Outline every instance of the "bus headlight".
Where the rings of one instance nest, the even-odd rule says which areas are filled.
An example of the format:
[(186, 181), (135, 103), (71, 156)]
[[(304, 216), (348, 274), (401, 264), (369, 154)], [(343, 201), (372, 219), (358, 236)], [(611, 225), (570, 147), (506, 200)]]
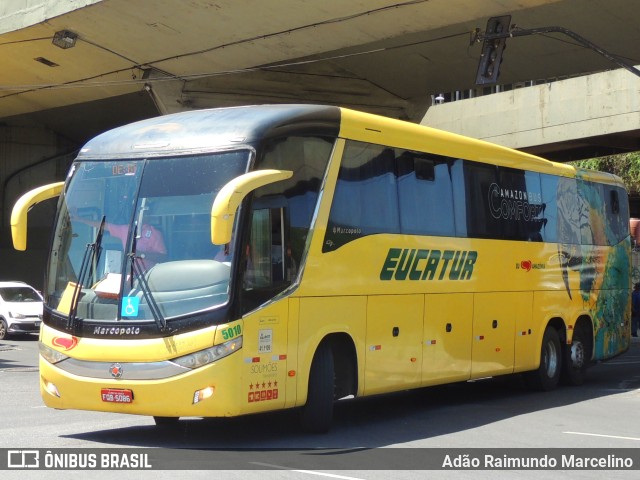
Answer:
[(241, 336), (221, 344), (187, 355), (173, 359), (171, 361), (183, 367), (193, 369), (199, 368), (225, 357), (238, 350), (242, 347), (242, 338)]
[(45, 345), (41, 342), (39, 342), (39, 352), (42, 357), (50, 363), (55, 364), (67, 359), (69, 357), (60, 352), (49, 347)]

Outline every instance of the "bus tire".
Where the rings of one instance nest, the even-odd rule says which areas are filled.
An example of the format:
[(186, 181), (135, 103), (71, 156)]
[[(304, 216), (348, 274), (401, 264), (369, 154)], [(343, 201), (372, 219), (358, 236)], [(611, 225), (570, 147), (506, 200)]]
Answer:
[(554, 389), (558, 384), (561, 372), (562, 356), (562, 352), (558, 333), (556, 329), (551, 326), (547, 326), (544, 333), (541, 348), (540, 361), (540, 365), (538, 369), (525, 374), (525, 381), (530, 388), (540, 391), (549, 391)]
[(589, 363), (591, 354), (591, 343), (589, 332), (584, 328), (583, 324), (579, 324), (574, 331), (571, 345), (565, 345), (563, 350), (562, 374), (561, 379), (564, 384), (574, 386), (583, 385), (587, 367)]
[(307, 402), (301, 411), (300, 423), (303, 429), (308, 432), (315, 433), (326, 433), (330, 428), (332, 421), (333, 413), (334, 391), (335, 385), (334, 359), (331, 346), (325, 342), (319, 347), (314, 356), (311, 367), (309, 379)]

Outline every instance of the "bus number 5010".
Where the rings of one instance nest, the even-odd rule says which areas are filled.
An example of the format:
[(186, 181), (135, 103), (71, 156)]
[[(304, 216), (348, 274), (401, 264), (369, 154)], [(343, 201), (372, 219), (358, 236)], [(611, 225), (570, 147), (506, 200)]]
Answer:
[(224, 340), (229, 340), (240, 335), (241, 333), (241, 326), (239, 325), (235, 325), (235, 326), (227, 328), (223, 330), (222, 331), (222, 336)]

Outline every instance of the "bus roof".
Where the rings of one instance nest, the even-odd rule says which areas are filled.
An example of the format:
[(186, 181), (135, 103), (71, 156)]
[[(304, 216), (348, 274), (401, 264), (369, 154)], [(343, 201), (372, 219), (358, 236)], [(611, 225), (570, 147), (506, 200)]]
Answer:
[(262, 139), (285, 135), (290, 132), (340, 137), (401, 148), (551, 174), (622, 185), (620, 178), (610, 174), (581, 169), (565, 164), (554, 162), (506, 147), (413, 123), (333, 106), (290, 104), (276, 105), (258, 105), (196, 110), (155, 117), (116, 128), (101, 134), (88, 142), (80, 151), (78, 160), (105, 160), (131, 158), (149, 158), (172, 155), (198, 154), (223, 149), (247, 147)]
[(503, 166), (569, 177), (576, 177), (605, 183), (622, 185), (622, 181), (613, 174), (577, 168), (567, 164), (559, 163), (496, 144), (425, 126), (373, 115), (342, 108), (342, 116), (340, 136), (370, 143), (381, 143), (389, 146), (488, 163)]
[(148, 119), (119, 127), (103, 133), (89, 141), (81, 150), (78, 156), (79, 160), (92, 159), (145, 158), (161, 156), (205, 153), (223, 148), (236, 148), (253, 144), (257, 140), (286, 134), (293, 126), (298, 134), (308, 128), (310, 133), (337, 136), (340, 122), (340, 109), (336, 107), (312, 105), (257, 105), (187, 111)]

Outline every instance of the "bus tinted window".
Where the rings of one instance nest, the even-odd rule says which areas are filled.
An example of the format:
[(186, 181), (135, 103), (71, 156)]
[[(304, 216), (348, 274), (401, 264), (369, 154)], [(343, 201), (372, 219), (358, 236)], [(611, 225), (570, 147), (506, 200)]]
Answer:
[(614, 244), (619, 242), (626, 238), (629, 234), (629, 225), (626, 219), (629, 215), (627, 193), (623, 189), (607, 185), (604, 185), (605, 193), (605, 202), (607, 202), (606, 212), (607, 226), (607, 234), (609, 238), (609, 243)]
[(502, 167), (498, 167), (499, 184), (493, 185), (489, 193), (490, 197), (492, 216), (500, 219), (502, 224), (502, 238), (509, 240), (534, 241), (542, 241), (542, 229), (545, 223), (540, 181), (538, 173)]
[(544, 206), (544, 213), (545, 223), (542, 231), (543, 241), (548, 242), (557, 242), (558, 238), (558, 212), (557, 197), (556, 193), (558, 188), (559, 181), (559, 177), (546, 174), (540, 174), (540, 183), (542, 198), (542, 202)]
[(330, 251), (363, 236), (380, 233), (399, 233), (443, 236), (454, 235), (455, 229), (453, 210), (453, 187), (449, 166), (453, 160), (445, 157), (353, 141), (349, 141), (346, 146), (337, 182), (323, 251)]
[(589, 245), (607, 245), (607, 236), (605, 232), (605, 205), (603, 197), (604, 194), (603, 185), (585, 181), (578, 179), (579, 195), (584, 198), (584, 202), (589, 219), (597, 218), (603, 221), (594, 222), (584, 219), (581, 226), (582, 243)]
[(262, 169), (274, 168), (293, 171), (293, 176), (287, 180), (263, 187), (256, 191), (255, 198), (263, 198), (282, 194), (286, 199), (290, 224), (292, 231), (293, 250), (297, 253), (303, 250), (310, 225), (315, 210), (320, 187), (334, 142), (334, 138), (316, 137), (304, 137), (292, 136), (270, 140), (264, 147), (265, 154), (259, 161), (257, 168)]
[(400, 233), (397, 186), (395, 174), (395, 152), (392, 148), (358, 142), (348, 142), (345, 148), (343, 159), (336, 185), (327, 231), (327, 239), (324, 249), (332, 250), (359, 237), (379, 233)]
[(466, 192), (466, 198), (462, 199), (466, 204), (467, 220), (467, 236), (479, 238), (498, 238), (502, 236), (502, 218), (498, 207), (494, 206), (494, 201), (499, 202), (499, 192), (495, 193), (495, 186), (499, 184), (497, 176), (497, 167), (478, 163), (466, 162), (464, 168), (464, 180)]
[[(391, 233), (495, 239), (537, 242), (560, 242), (565, 244), (614, 245), (628, 236), (628, 227), (624, 221), (628, 214), (628, 199), (624, 189), (574, 178), (569, 178), (429, 154), (352, 141), (348, 140), (336, 186), (323, 251), (330, 251), (363, 236), (379, 233)], [(586, 219), (594, 216), (604, 220), (596, 225)]]
[(443, 157), (427, 156), (410, 152), (403, 152), (398, 159), (399, 168), (397, 182), (401, 228), (401, 233), (446, 236), (453, 236), (455, 231), (454, 224), (452, 183), (449, 171), (449, 161)]

